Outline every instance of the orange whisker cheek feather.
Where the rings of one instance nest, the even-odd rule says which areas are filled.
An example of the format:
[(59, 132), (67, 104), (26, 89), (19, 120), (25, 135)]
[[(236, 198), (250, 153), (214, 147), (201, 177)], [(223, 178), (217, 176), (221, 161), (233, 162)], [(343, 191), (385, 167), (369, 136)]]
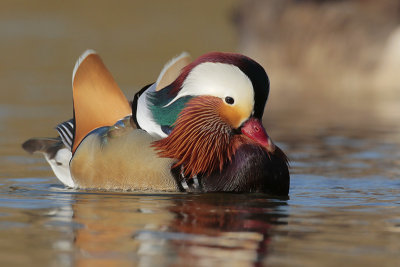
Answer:
[(154, 142), (153, 146), (161, 157), (175, 158), (177, 161), (173, 167), (183, 165), (185, 171), (185, 175), (192, 177), (200, 173), (209, 174), (219, 169), (221, 171), (225, 163), (232, 157), (230, 150), (231, 133), (232, 129), (221, 117), (219, 113), (219, 108), (222, 100), (218, 98), (209, 96), (195, 97), (188, 102), (186, 106), (179, 115), (173, 130), (169, 136), (163, 139)]
[(247, 110), (246, 108), (235, 106), (229, 106), (225, 104), (221, 103), (218, 108), (219, 114), (220, 117), (225, 121), (233, 128), (239, 128), (241, 124), (244, 120), (250, 116), (251, 110)]

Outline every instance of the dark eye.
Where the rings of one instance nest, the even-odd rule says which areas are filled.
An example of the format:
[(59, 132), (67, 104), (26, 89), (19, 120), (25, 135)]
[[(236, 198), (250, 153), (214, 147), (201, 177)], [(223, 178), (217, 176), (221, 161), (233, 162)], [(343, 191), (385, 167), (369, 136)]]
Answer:
[(225, 101), (226, 103), (231, 105), (234, 104), (234, 99), (232, 97), (228, 96), (226, 98), (225, 96)]

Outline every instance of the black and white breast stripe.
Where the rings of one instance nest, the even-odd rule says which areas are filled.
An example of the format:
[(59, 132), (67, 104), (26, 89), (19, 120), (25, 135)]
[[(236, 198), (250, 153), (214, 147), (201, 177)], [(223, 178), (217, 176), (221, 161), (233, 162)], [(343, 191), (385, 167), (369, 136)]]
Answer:
[(67, 147), (70, 151), (72, 146), (74, 137), (74, 121), (75, 120), (71, 119), (69, 120), (58, 125), (57, 125), (56, 129), (58, 132), (60, 136), (62, 141), (66, 147)]

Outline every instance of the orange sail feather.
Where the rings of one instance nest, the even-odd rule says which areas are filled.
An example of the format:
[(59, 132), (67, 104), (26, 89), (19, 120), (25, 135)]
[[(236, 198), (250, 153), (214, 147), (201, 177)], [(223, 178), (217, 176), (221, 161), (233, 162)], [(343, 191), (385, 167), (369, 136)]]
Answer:
[(97, 128), (105, 126), (110, 126), (120, 119), (131, 114), (131, 108), (127, 99), (104, 64), (99, 56), (93, 51), (87, 51), (79, 59), (74, 71), (73, 82), (73, 97), (74, 107), (75, 129), (75, 134), (72, 152), (74, 152), (78, 146), (88, 133)]

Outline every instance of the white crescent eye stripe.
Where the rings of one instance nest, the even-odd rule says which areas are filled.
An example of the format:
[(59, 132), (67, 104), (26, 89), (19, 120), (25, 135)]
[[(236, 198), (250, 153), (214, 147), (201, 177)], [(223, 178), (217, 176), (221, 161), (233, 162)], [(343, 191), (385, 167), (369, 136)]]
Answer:
[(247, 75), (242, 72), (237, 66), (231, 64), (221, 63), (206, 62), (200, 64), (193, 68), (183, 83), (182, 88), (174, 99), (165, 106), (167, 106), (174, 102), (181, 97), (192, 95), (190, 96), (208, 95), (218, 97), (225, 101), (225, 97), (231, 97), (234, 101), (233, 105), (237, 105), (242, 107), (246, 107), (246, 110), (249, 110), (249, 116), (254, 106), (254, 90), (251, 82)]

